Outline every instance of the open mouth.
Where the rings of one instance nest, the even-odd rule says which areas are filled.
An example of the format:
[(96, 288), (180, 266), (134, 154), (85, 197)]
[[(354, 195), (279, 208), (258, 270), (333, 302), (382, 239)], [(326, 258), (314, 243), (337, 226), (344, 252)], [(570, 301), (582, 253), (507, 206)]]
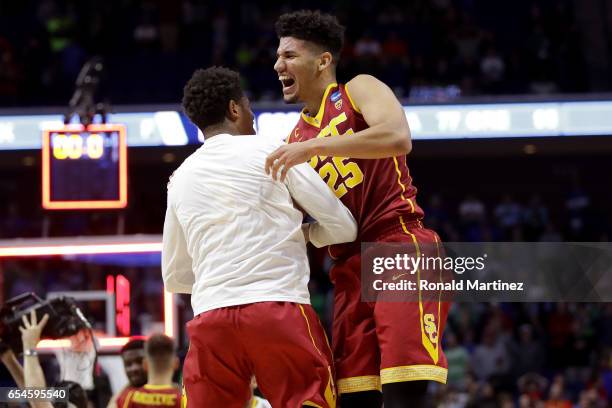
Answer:
[(282, 85), (284, 94), (285, 93), (290, 91), (294, 88), (295, 84), (295, 80), (293, 78), (289, 77), (280, 77), (279, 79)]

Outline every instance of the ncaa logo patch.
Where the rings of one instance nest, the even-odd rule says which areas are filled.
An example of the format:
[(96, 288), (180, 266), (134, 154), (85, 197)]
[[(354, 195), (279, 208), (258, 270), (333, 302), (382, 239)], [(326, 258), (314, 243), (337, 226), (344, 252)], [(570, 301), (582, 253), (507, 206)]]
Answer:
[(337, 110), (341, 110), (342, 106), (342, 100), (338, 100), (335, 104), (335, 106)]
[(330, 98), (332, 102), (336, 102), (341, 99), (341, 92), (339, 91), (337, 91), (333, 93)]

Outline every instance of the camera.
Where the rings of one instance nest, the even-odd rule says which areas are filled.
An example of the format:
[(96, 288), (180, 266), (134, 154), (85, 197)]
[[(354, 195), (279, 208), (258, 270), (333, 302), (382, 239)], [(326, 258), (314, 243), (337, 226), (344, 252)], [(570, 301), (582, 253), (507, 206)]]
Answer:
[(28, 319), (32, 310), (36, 312), (37, 322), (41, 320), (45, 314), (49, 314), (49, 319), (42, 332), (40, 337), (55, 339), (69, 337), (84, 329), (90, 329), (91, 326), (76, 304), (74, 299), (69, 297), (59, 297), (48, 300), (44, 300), (33, 293), (26, 293), (8, 300), (0, 309), (0, 339), (17, 354), (23, 353), (22, 342), (19, 328), (22, 324), (22, 318), (25, 314)]

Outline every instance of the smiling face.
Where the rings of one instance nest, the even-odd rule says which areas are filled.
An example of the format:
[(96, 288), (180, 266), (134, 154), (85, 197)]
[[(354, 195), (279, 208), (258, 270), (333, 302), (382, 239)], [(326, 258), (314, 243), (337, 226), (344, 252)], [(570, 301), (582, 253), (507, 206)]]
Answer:
[(147, 375), (143, 365), (144, 353), (144, 349), (133, 349), (122, 352), (121, 356), (123, 360), (125, 371), (131, 386), (135, 387), (139, 387), (145, 384), (147, 380)]
[(304, 102), (310, 97), (309, 92), (311, 85), (319, 80), (319, 67), (321, 59), (321, 53), (317, 51), (315, 46), (305, 41), (292, 37), (280, 37), (279, 46), (277, 52), (277, 60), (274, 66), (282, 85), (283, 98), (286, 103)]

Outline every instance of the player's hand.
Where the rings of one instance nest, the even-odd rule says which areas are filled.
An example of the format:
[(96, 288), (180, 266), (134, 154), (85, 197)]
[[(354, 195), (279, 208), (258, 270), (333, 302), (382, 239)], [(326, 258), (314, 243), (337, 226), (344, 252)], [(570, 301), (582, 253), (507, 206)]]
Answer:
[[(306, 141), (283, 145), (278, 148), (266, 158), (265, 167), (266, 174), (271, 174), (274, 180), (279, 180), (283, 182), (289, 169), (294, 166), (305, 162), (315, 155), (310, 141)], [(280, 175), (278, 173), (280, 169)]]
[(30, 319), (29, 321), (26, 315), (22, 316), (23, 326), (18, 327), (22, 334), (22, 340), (24, 349), (34, 349), (40, 340), (41, 334), (49, 318), (48, 314), (44, 315), (40, 322), (37, 322), (37, 318), (36, 314), (33, 309), (30, 314)]

